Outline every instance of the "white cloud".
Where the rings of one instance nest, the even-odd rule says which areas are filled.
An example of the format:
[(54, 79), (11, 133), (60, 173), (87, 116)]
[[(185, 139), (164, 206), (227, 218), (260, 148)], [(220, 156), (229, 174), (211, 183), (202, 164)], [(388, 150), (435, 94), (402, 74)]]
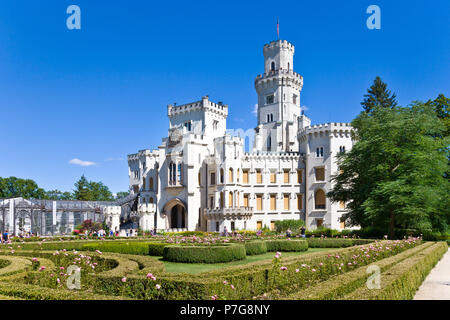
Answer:
[(70, 159), (69, 164), (84, 166), (91, 166), (96, 164), (95, 162), (89, 161), (84, 161), (77, 158), (75, 158), (71, 160)]
[(255, 104), (252, 111), (252, 113), (256, 118), (258, 111), (258, 106), (259, 105)]
[(306, 106), (302, 106), (299, 108), (303, 111), (307, 111), (309, 108)]

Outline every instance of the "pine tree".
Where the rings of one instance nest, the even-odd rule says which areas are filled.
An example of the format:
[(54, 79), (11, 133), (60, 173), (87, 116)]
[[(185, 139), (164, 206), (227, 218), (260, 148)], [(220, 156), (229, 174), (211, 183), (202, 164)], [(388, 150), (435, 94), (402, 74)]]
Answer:
[(378, 107), (385, 108), (393, 108), (397, 106), (396, 95), (391, 93), (391, 91), (387, 89), (387, 84), (383, 82), (379, 76), (377, 76), (372, 85), (367, 91), (367, 94), (364, 95), (364, 99), (361, 105), (363, 106), (365, 113), (371, 113), (374, 109)]
[(93, 200), (92, 193), (89, 186), (89, 182), (88, 181), (84, 175), (82, 175), (82, 177), (75, 183), (74, 198), (77, 200), (82, 200), (86, 201)]

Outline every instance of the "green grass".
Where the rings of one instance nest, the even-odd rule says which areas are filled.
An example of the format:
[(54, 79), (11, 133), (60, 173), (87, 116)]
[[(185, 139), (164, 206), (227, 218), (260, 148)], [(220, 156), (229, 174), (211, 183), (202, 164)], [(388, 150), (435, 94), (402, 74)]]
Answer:
[[(225, 263), (206, 264), (198, 263), (183, 263), (171, 262), (162, 260), (162, 256), (158, 259), (164, 263), (166, 272), (178, 272), (195, 274), (207, 271), (214, 270), (226, 267), (242, 265), (253, 262), (264, 260), (273, 260), (275, 253), (273, 252), (269, 252), (267, 253), (258, 255), (248, 256), (243, 260), (236, 261)], [(327, 248), (311, 248), (306, 251), (300, 252), (282, 252), (282, 258), (285, 257), (299, 256), (304, 254), (325, 251), (333, 251), (333, 249)]]

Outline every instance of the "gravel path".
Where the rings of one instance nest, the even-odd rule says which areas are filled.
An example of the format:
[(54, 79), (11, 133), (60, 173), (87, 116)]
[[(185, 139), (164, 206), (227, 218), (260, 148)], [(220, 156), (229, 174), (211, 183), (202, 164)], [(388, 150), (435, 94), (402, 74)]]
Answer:
[(448, 251), (431, 271), (417, 291), (414, 300), (450, 300), (450, 251)]

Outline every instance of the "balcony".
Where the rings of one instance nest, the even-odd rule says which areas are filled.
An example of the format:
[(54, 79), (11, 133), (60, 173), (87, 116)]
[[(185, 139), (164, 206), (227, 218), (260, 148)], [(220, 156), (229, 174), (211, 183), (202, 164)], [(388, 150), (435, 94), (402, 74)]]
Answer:
[(243, 219), (247, 220), (251, 218), (253, 214), (253, 207), (231, 207), (229, 208), (221, 208), (207, 209), (205, 210), (206, 214), (208, 220), (238, 220)]

